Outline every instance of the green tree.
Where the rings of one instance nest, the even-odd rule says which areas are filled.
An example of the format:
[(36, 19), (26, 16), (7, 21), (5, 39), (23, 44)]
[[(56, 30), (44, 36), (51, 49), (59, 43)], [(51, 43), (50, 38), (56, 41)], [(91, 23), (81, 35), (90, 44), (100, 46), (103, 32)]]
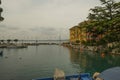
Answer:
[(10, 39), (8, 39), (7, 42), (9, 43), (13, 40)]
[(14, 41), (17, 45), (18, 40), (19, 39), (14, 39)]
[(4, 40), (0, 40), (3, 44), (4, 42)]
[(91, 9), (90, 8), (91, 13), (89, 13), (88, 18), (91, 22), (88, 26), (87, 24), (87, 28), (86, 26), (88, 32), (94, 33), (93, 37), (96, 39), (98, 36), (99, 35), (105, 35), (100, 39), (98, 40), (100, 41), (92, 41), (93, 44), (97, 45), (101, 45), (107, 48), (108, 50), (108, 46), (106, 46), (110, 43), (112, 43), (113, 46), (112, 49), (118, 49), (119, 51), (120, 47), (120, 2), (116, 2), (113, 0), (100, 0), (100, 1), (102, 5), (103, 6), (97, 6)]

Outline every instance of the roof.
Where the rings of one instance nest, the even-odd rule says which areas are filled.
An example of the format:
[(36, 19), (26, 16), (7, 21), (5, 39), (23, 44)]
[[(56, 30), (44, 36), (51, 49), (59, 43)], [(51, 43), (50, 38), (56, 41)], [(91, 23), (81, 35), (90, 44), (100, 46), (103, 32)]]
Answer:
[(80, 26), (73, 26), (73, 27), (68, 30), (71, 30), (75, 28), (78, 28)]

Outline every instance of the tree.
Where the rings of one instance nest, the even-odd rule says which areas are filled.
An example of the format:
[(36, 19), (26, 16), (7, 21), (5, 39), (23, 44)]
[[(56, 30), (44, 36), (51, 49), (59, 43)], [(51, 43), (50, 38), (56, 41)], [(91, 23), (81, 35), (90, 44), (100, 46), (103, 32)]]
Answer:
[(4, 42), (4, 40), (0, 40), (3, 44)]
[[(5, 19), (1, 16), (1, 12), (3, 12), (3, 10), (0, 6), (0, 21), (3, 21)], [(1, 4), (1, 0), (0, 0), (0, 4)]]
[(10, 39), (8, 39), (7, 42), (9, 43), (13, 40)]
[(102, 5), (103, 6), (97, 6), (89, 10), (92, 12), (90, 14), (89, 12), (88, 19), (92, 22), (86, 26), (88, 27), (86, 27), (88, 32), (94, 33), (94, 35), (93, 35), (95, 39), (94, 40), (100, 35), (102, 35), (101, 39), (100, 39), (97, 41), (92, 41), (93, 44), (97, 45), (101, 45), (107, 48), (108, 50), (108, 46), (106, 46), (110, 43), (112, 43), (113, 46), (115, 46), (111, 48), (114, 49), (118, 49), (119, 51), (120, 47), (120, 2), (116, 2), (113, 0), (100, 0)]
[(19, 39), (14, 39), (14, 41), (17, 45), (18, 40)]

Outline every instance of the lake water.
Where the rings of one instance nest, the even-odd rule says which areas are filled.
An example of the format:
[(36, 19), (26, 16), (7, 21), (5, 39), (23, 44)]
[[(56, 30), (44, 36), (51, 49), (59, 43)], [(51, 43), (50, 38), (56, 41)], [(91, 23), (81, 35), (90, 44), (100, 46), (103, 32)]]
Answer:
[(20, 49), (0, 49), (4, 52), (3, 56), (0, 56), (0, 80), (30, 80), (34, 78), (48, 77), (52, 77), (54, 73), (55, 68), (59, 68), (63, 70), (65, 73), (65, 75), (76, 74), (80, 73), (81, 72), (89, 72), (92, 74), (97, 71), (100, 72), (106, 69), (111, 67), (120, 66), (120, 56), (110, 55), (108, 55), (102, 56), (98, 54), (94, 54), (90, 52), (78, 52), (74, 50), (62, 46), (56, 45), (42, 45), (38, 46), (29, 46), (28, 48)]

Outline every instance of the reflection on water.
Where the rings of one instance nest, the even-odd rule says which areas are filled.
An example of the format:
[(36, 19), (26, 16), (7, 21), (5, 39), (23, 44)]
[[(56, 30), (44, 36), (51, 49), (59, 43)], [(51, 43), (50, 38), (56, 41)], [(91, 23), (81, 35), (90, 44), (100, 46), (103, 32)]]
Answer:
[(120, 59), (120, 56), (118, 55), (106, 55), (89, 52), (77, 52), (70, 49), (69, 48), (70, 52), (70, 59), (73, 64), (78, 64), (81, 71), (79, 72), (88, 72), (92, 74), (97, 71), (100, 72), (108, 68), (119, 66), (120, 66), (120, 61), (119, 63)]
[(110, 67), (119, 66), (120, 66), (119, 60), (120, 62), (120, 56), (108, 55), (106, 55), (102, 56), (98, 54), (94, 54), (90, 52), (78, 52), (68, 48), (56, 45), (41, 45), (39, 46), (29, 46), (28, 48), (22, 49), (2, 49), (3, 51), (3, 56), (0, 56), (0, 80), (30, 80), (34, 78), (43, 77), (52, 77), (54, 72), (55, 68), (59, 68), (63, 70), (63, 72), (64, 70), (66, 75), (79, 73), (80, 72), (88, 72), (93, 73), (97, 71), (101, 72), (102, 71)]

